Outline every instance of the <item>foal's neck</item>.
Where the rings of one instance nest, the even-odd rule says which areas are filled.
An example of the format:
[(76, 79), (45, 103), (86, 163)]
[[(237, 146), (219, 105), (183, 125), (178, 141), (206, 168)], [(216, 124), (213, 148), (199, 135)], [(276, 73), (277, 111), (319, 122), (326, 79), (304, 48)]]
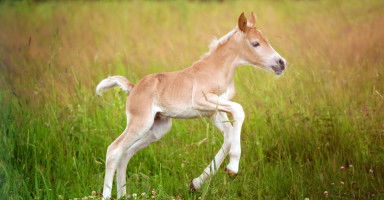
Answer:
[(217, 48), (215, 49), (207, 55), (202, 59), (206, 66), (205, 67), (213, 73), (215, 73), (211, 75), (218, 75), (219, 78), (225, 79), (224, 81), (228, 82), (228, 83), (232, 82), (236, 67), (238, 66), (239, 57), (236, 49), (236, 45), (231, 41), (227, 41), (227, 42), (221, 45)]

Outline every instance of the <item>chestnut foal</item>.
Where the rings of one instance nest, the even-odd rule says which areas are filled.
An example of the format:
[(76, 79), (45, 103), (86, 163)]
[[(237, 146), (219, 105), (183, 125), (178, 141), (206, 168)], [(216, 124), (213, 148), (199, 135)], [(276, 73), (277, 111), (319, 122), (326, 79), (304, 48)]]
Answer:
[[(101, 95), (104, 90), (118, 86), (130, 94), (126, 104), (127, 126), (121, 135), (108, 147), (106, 157), (106, 168), (103, 192), (103, 197), (107, 199), (111, 197), (111, 192), (114, 175), (116, 171), (117, 185), (117, 197), (120, 198), (126, 194), (126, 171), (129, 160), (135, 153), (158, 140), (171, 129), (171, 118), (185, 118), (210, 117), (215, 125), (222, 133), (224, 137), (224, 142), (221, 148), (212, 161), (200, 176), (192, 180), (190, 186), (193, 191), (199, 189), (207, 178), (216, 173), (228, 153), (230, 159), (225, 171), (231, 176), (237, 174), (239, 167), (239, 161), (241, 152), (240, 141), (241, 128), (244, 120), (244, 112), (241, 105), (231, 100), (234, 95), (234, 76), (236, 68), (240, 65), (249, 64), (268, 70), (280, 75), (286, 67), (286, 62), (271, 46), (255, 26), (255, 17), (253, 12), (248, 22), (243, 12), (238, 19), (237, 27), (221, 38), (212, 42), (210, 46), (210, 51), (190, 67), (179, 71), (153, 74), (146, 76), (135, 85), (122, 76), (113, 76), (101, 81), (96, 88), (96, 92)], [(233, 119), (232, 124), (226, 115), (231, 114)]]

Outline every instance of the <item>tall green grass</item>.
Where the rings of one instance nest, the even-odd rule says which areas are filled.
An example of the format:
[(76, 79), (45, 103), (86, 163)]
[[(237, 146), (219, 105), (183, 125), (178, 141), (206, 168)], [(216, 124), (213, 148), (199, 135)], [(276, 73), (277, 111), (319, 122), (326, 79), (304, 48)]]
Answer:
[(384, 199), (384, 2), (378, 0), (360, 1), (330, 1), (304, 1), (210, 2), (204, 3), (177, 1), (173, 2), (47, 2), (38, 4), (26, 2), (0, 4), (0, 189), (0, 199), (58, 199), (60, 194), (65, 199), (87, 196), (93, 191), (100, 193), (102, 188), (106, 147), (124, 130), (126, 122), (124, 110), (126, 94), (116, 89), (99, 98), (94, 93), (95, 84), (109, 75), (120, 74), (135, 82), (146, 74), (180, 69), (188, 66), (207, 50), (211, 37), (224, 35), (236, 25), (238, 15), (243, 11), (255, 11), (258, 17), (257, 24), (273, 45), (289, 62), (288, 71), (281, 77), (248, 66), (238, 69), (235, 79), (237, 94), (234, 100), (242, 104), (247, 114), (242, 133), (242, 155), (239, 175), (233, 180), (221, 171), (204, 185), (202, 190), (192, 193), (188, 189), (189, 181), (199, 175), (222, 145), (222, 137), (208, 119), (173, 120), (173, 129), (161, 140), (135, 155), (129, 164), (127, 186), (129, 194), (157, 191), (156, 199), (295, 199), (322, 199), (326, 190), (330, 199)]

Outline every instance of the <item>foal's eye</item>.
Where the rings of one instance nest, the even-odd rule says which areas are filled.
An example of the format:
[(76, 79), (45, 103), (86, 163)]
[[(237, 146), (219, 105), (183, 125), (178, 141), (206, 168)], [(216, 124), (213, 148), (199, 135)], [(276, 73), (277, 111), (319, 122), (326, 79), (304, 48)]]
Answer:
[(254, 47), (256, 47), (260, 46), (259, 42), (255, 41), (250, 44)]

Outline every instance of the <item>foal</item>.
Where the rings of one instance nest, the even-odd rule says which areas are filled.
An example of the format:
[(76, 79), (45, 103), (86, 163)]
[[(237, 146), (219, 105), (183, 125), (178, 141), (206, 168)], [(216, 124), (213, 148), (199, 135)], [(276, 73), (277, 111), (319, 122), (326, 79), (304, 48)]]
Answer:
[[(117, 197), (120, 198), (126, 194), (126, 171), (129, 160), (139, 150), (158, 140), (171, 129), (171, 118), (183, 118), (210, 117), (215, 125), (224, 134), (224, 142), (221, 148), (212, 161), (200, 176), (192, 180), (190, 186), (193, 191), (199, 189), (207, 178), (215, 173), (229, 153), (230, 160), (225, 170), (231, 176), (237, 174), (239, 167), (239, 161), (241, 152), (240, 139), (241, 128), (244, 120), (244, 112), (241, 105), (231, 100), (234, 95), (234, 76), (237, 65), (250, 64), (274, 72), (279, 75), (283, 73), (287, 63), (271, 46), (255, 26), (255, 17), (253, 12), (248, 22), (243, 12), (238, 19), (238, 24), (236, 28), (218, 40), (213, 41), (210, 47), (210, 51), (190, 67), (176, 72), (169, 72), (147, 75), (135, 85), (122, 76), (113, 76), (101, 81), (96, 88), (96, 92), (101, 95), (104, 90), (118, 86), (130, 94), (126, 104), (127, 126), (121, 135), (108, 147), (106, 157), (106, 168), (103, 192), (103, 198), (110, 198), (113, 179), (115, 171), (117, 180)], [(228, 119), (227, 114), (231, 115), (233, 119), (232, 124)]]

